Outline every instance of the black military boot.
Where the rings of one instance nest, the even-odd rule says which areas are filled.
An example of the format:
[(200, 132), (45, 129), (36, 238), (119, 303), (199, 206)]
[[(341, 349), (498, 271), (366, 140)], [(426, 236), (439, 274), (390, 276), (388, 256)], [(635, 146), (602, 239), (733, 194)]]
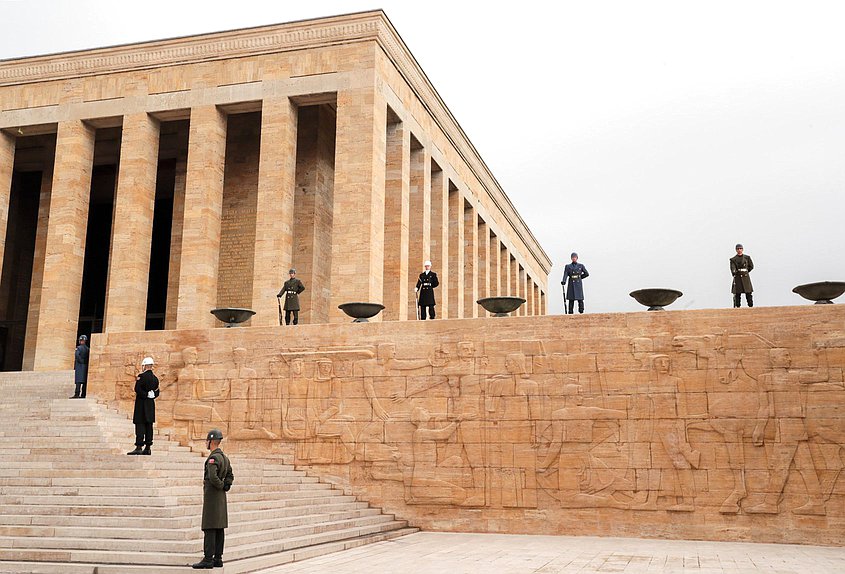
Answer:
[(219, 568), (223, 567), (223, 563), (222, 558), (218, 558), (216, 556), (213, 560), (213, 564), (214, 568)]
[(141, 455), (142, 453), (142, 449), (140, 446), (136, 446), (134, 450), (126, 453), (128, 455)]
[(746, 296), (746, 301), (749, 308), (753, 307), (753, 297), (752, 293), (747, 293)]
[(212, 559), (204, 558), (201, 561), (192, 565), (192, 569), (214, 569), (214, 564)]
[(151, 448), (148, 444), (140, 454), (143, 455), (151, 455)]

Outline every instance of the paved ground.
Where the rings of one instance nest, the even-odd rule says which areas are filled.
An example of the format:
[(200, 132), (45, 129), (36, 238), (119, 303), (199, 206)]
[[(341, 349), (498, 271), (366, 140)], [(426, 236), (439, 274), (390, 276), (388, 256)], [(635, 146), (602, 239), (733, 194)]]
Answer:
[(272, 570), (272, 574), (490, 574), (499, 573), (516, 574), (599, 573), (611, 572), (634, 573), (757, 574), (845, 574), (845, 548), (745, 543), (652, 540), (619, 538), (572, 537), (437, 533), (422, 532), (393, 540), (282, 566)]

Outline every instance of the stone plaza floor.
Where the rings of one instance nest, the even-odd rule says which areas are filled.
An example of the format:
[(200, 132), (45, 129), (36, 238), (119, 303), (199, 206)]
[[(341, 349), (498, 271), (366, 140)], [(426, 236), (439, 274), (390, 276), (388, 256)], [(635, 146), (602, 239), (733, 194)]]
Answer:
[(645, 539), (419, 532), (391, 541), (378, 543), (278, 567), (265, 572), (276, 574), (482, 574), (536, 574), (620, 572), (625, 573), (765, 574), (845, 574), (845, 548), (791, 545), (717, 542), (652, 540)]

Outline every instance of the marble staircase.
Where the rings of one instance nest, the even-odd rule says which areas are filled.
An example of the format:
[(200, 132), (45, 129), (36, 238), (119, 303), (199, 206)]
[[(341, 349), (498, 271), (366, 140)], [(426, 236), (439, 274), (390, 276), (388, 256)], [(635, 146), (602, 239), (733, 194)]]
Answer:
[[(157, 434), (151, 456), (125, 456), (134, 444), (133, 426), (127, 417), (92, 400), (68, 400), (72, 387), (72, 372), (0, 373), (0, 572), (115, 574), (136, 572), (177, 573), (201, 558), (202, 534), (200, 529), (203, 455)], [(229, 494), (229, 521), (223, 567), (213, 571), (226, 573), (259, 572), (285, 563), (401, 536), (417, 529), (280, 461), (232, 456), (236, 482)]]

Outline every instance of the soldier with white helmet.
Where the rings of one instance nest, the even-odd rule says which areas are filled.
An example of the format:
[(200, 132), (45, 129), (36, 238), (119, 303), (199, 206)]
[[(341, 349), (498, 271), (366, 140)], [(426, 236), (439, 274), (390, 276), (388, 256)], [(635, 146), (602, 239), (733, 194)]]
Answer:
[(136, 437), (134, 450), (127, 453), (129, 455), (150, 455), (153, 441), (153, 424), (155, 420), (155, 400), (159, 395), (159, 381), (152, 371), (154, 364), (153, 358), (148, 356), (142, 360), (141, 365), (142, 372), (136, 377), (135, 388), (135, 400), (133, 418)]
[(428, 309), (428, 319), (435, 319), (435, 307), (436, 303), (433, 289), (439, 286), (439, 281), (435, 272), (431, 270), (432, 265), (431, 261), (427, 260), (424, 263), (424, 270), (419, 276), (416, 286), (416, 291), (418, 294), (417, 304), (419, 308), (419, 319), (426, 320), (426, 309)]

